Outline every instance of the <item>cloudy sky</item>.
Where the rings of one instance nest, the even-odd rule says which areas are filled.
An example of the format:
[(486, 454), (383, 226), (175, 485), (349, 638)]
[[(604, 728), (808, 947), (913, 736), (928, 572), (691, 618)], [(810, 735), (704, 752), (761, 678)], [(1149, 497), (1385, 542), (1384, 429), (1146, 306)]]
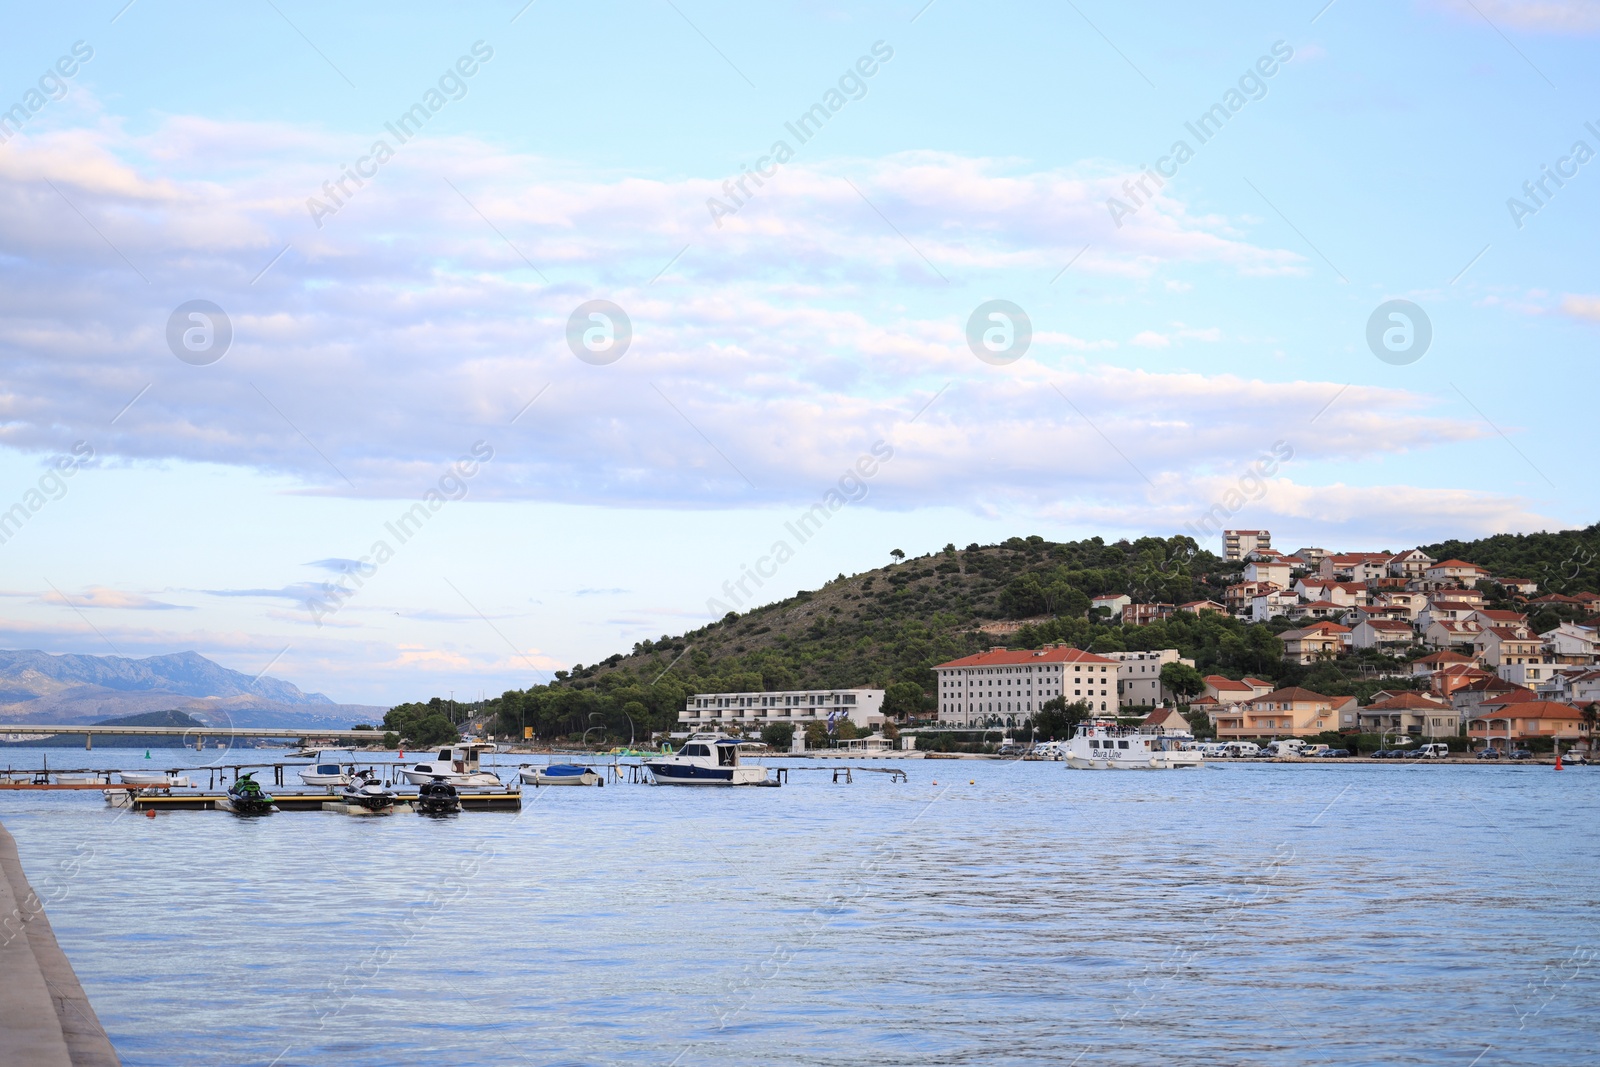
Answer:
[[(231, 5), (114, 0), (13, 12), (0, 47), (0, 406), (1, 644), (18, 648), (145, 655), (189, 649), (355, 703), (498, 691), (705, 621), (718, 607), (774, 598), (909, 553), (1008, 537), (1170, 534), (1226, 511), (1228, 526), (1269, 527), (1281, 547), (1398, 548), (1436, 538), (1589, 524), (1596, 514), (1589, 439), (1600, 307), (1593, 243), (1600, 218), (1600, 4), (1590, 0), (1237, 3), (1220, 13), (1175, 3), (719, 3), (713, 0), (347, 5), (268, 0)], [(785, 525), (843, 486), (824, 529), (802, 545)]]

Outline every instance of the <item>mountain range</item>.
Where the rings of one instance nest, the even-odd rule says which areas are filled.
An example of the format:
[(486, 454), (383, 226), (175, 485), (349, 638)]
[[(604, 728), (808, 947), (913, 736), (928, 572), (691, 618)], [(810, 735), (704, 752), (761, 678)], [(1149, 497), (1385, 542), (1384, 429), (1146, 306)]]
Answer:
[(193, 651), (138, 659), (78, 654), (55, 655), (36, 650), (0, 651), (0, 721), (22, 724), (88, 724), (112, 717), (179, 710), (211, 726), (309, 727), (344, 728), (356, 722), (378, 722), (386, 708), (360, 705), (340, 705), (321, 693), (306, 693), (291, 683), (269, 678), (257, 678), (223, 667)]

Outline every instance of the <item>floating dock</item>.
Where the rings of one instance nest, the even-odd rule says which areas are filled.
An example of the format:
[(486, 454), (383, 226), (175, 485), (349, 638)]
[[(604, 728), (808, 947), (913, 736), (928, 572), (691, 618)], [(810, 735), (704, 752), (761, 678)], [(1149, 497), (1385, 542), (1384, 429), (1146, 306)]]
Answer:
[[(137, 811), (226, 810), (226, 793), (201, 793), (174, 791), (138, 793), (132, 796), (132, 807)], [(521, 811), (523, 795), (517, 791), (504, 792), (460, 793), (459, 797), (463, 811)], [(287, 793), (273, 792), (274, 806), (281, 812), (322, 812), (328, 804), (343, 804), (337, 793)], [(418, 794), (396, 793), (396, 806), (414, 804)]]

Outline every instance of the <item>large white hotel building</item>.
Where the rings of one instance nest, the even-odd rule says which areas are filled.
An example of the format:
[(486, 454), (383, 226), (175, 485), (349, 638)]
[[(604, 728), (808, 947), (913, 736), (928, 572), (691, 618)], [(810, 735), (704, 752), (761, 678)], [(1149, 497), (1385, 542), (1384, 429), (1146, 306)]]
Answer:
[(813, 721), (826, 722), (830, 716), (847, 716), (856, 727), (872, 729), (883, 724), (884, 689), (847, 688), (826, 690), (697, 694), (688, 698), (686, 706), (679, 714), (679, 727), (693, 730), (724, 729), (730, 726), (759, 727), (775, 722), (790, 722), (802, 727)]
[(1119, 707), (1117, 660), (1061, 645), (1049, 645), (1039, 650), (1011, 650), (1001, 647), (934, 666), (938, 682), (938, 721), (959, 725), (981, 725), (994, 717), (1015, 724), (1036, 712), (1041, 704), (1059, 695), (1069, 704), (1083, 700), (1095, 714), (1116, 715)]

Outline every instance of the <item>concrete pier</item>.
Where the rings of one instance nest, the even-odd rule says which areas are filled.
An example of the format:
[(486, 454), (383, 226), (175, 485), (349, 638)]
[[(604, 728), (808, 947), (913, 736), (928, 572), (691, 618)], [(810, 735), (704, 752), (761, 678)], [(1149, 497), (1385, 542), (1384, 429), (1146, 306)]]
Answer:
[(0, 829), (0, 923), (0, 1064), (18, 1067), (121, 1067), (119, 1058), (57, 942), (39, 901), (22, 871), (15, 842), (2, 825)]

